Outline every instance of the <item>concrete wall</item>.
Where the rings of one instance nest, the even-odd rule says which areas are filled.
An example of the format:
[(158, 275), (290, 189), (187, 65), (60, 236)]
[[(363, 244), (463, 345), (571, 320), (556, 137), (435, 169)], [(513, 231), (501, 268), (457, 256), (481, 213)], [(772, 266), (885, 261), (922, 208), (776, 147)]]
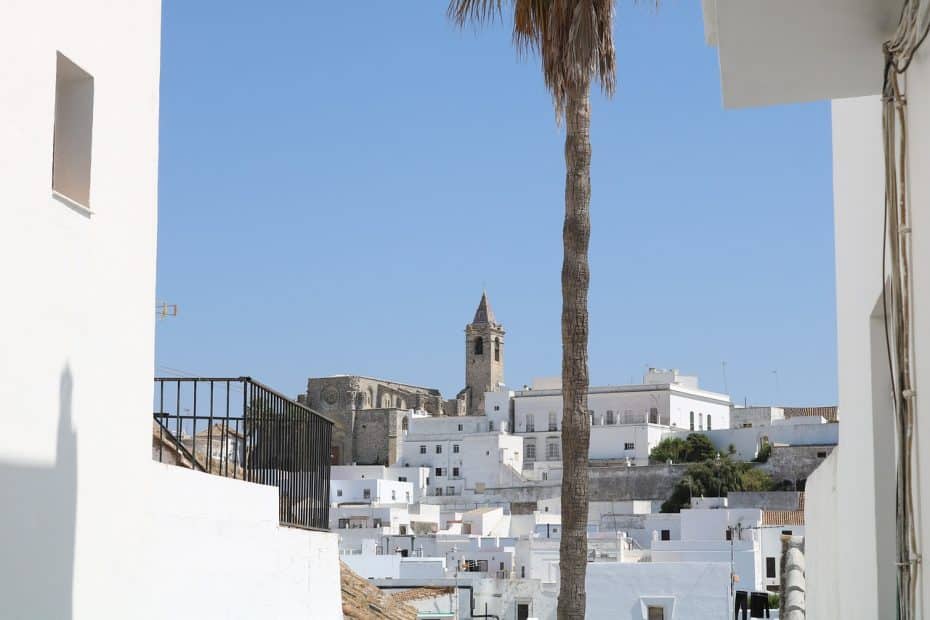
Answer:
[(658, 606), (666, 609), (665, 617), (674, 620), (700, 620), (730, 617), (729, 586), (730, 563), (688, 562), (684, 563), (588, 563), (586, 580), (587, 602), (586, 618), (621, 618), (633, 620), (647, 620), (646, 606)]

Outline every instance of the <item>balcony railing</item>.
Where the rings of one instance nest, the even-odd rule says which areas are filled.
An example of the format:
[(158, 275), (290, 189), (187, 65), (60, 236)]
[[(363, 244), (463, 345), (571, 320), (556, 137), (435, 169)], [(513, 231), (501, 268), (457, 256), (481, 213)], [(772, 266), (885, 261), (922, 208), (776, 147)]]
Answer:
[(230, 378), (187, 378), (165, 377), (155, 379), (154, 402), (153, 459), (219, 475), (279, 487), (279, 520), (284, 525), (327, 530), (329, 517), (331, 420), (248, 377)]

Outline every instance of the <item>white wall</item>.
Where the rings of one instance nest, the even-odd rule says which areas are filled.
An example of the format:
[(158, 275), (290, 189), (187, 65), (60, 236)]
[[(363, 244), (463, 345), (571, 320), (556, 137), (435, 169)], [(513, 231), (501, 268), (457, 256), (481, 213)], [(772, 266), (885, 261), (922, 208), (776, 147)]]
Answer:
[[(0, 286), (8, 298), (0, 328), (0, 498), (0, 598), (3, 618), (166, 618), (183, 613), (197, 618), (306, 617), (307, 609), (318, 609), (328, 617), (340, 618), (340, 590), (334, 535), (279, 528), (277, 490), (153, 463), (151, 459), (157, 199), (158, 117), (161, 14), (160, 1), (33, 0), (5, 4), (0, 22), (0, 183), (4, 219), (0, 231)], [(94, 80), (90, 194), (91, 212), (52, 195), (52, 163), (57, 53), (61, 52)]]
[(150, 529), (142, 530), (152, 544), (153, 553), (144, 564), (148, 601), (144, 608), (137, 600), (130, 608), (137, 617), (166, 618), (176, 617), (205, 618), (341, 618), (341, 604), (337, 541), (333, 534), (283, 527), (278, 524), (278, 490), (274, 487), (247, 483), (161, 464), (151, 464), (155, 474), (152, 495), (158, 503)]
[(665, 607), (667, 620), (701, 620), (730, 617), (729, 580), (729, 563), (688, 562), (684, 563), (625, 563), (600, 562), (588, 564), (586, 582), (587, 603), (586, 618), (621, 618), (633, 620), (647, 620), (646, 605)]
[[(155, 268), (160, 2), (152, 0), (133, 2), (37, 0), (4, 4), (0, 30), (0, 180), (4, 220), (0, 228), (0, 284), (6, 300), (0, 332), (0, 396), (4, 405), (0, 418), (0, 491), (5, 509), (0, 512), (0, 596), (6, 617), (34, 618), (102, 617), (130, 607), (144, 595), (146, 585), (135, 567), (147, 552), (139, 541), (139, 520), (146, 512), (151, 433)], [(92, 75), (95, 81), (91, 190), (92, 216), (52, 197), (52, 146), (58, 50)]]

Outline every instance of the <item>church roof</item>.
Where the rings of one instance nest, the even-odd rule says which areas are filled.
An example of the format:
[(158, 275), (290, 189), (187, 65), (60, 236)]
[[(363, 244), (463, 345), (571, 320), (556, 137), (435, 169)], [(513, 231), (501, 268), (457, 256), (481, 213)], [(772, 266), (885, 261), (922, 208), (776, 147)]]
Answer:
[(487, 298), (486, 292), (483, 292), (481, 299), (473, 319), (472, 324), (496, 324), (495, 317)]

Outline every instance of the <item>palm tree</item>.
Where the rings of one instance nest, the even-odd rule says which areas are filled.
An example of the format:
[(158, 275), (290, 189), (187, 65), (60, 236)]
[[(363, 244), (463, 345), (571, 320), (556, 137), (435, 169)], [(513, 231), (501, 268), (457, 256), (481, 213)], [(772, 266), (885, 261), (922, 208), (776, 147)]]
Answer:
[(585, 581), (587, 548), (589, 419), (587, 412), (587, 394), (589, 382), (587, 349), (589, 325), (587, 304), (589, 280), (588, 251), (590, 232), (590, 89), (592, 81), (597, 80), (609, 96), (615, 88), (615, 52), (613, 40), (613, 0), (451, 0), (448, 10), (451, 19), (460, 26), (470, 23), (481, 24), (501, 16), (505, 7), (513, 10), (513, 39), (520, 52), (539, 52), (545, 83), (552, 96), (558, 122), (564, 121), (566, 173), (562, 279), (562, 382), (563, 404), (562, 442), (563, 477), (562, 488), (562, 535), (560, 543), (560, 592), (558, 602), (558, 619), (584, 619), (586, 602)]

